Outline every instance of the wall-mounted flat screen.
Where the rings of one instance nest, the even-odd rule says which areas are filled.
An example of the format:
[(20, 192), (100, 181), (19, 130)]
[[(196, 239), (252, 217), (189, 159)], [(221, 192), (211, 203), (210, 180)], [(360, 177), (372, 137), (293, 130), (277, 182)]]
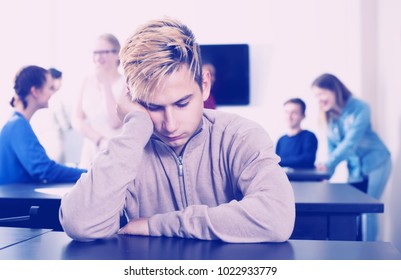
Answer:
[(215, 75), (211, 93), (213, 94), (217, 105), (248, 105), (250, 101), (250, 91), (249, 58), (249, 48), (248, 44), (218, 44), (214, 45), (200, 45), (203, 65), (210, 64), (214, 67)]

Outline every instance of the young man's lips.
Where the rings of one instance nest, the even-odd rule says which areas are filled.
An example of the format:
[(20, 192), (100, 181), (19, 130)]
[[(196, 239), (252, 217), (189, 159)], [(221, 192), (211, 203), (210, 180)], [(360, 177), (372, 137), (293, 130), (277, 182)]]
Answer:
[(169, 141), (175, 141), (183, 137), (181, 136), (183, 135), (179, 135), (177, 136), (163, 136)]

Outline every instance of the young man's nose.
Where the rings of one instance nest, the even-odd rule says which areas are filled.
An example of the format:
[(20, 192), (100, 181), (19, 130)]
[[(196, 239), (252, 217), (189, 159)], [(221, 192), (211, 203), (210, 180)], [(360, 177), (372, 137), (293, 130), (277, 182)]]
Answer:
[(176, 131), (178, 124), (176, 118), (173, 111), (168, 109), (165, 111), (164, 122), (164, 127), (167, 132), (172, 133), (175, 131)]

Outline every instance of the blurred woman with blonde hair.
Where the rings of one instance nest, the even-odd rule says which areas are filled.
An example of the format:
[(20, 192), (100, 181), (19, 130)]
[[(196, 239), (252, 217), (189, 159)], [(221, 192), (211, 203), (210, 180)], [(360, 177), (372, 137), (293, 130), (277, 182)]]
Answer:
[(119, 73), (118, 68), (120, 63), (119, 58), (120, 44), (117, 38), (111, 34), (103, 34), (97, 39), (93, 53), (94, 72), (84, 80), (78, 99), (73, 118), (73, 127), (81, 133), (84, 137), (84, 141), (79, 165), (85, 168), (89, 167), (95, 155), (107, 145), (109, 139), (120, 132), (122, 124), (116, 113), (116, 101), (121, 94), (127, 89), (123, 75)]
[[(335, 169), (340, 162), (346, 160), (348, 169), (348, 179), (349, 183), (364, 192), (377, 199), (381, 198), (391, 172), (391, 157), (389, 151), (383, 142), (372, 128), (370, 117), (370, 108), (368, 104), (352, 95), (351, 91), (334, 75), (326, 73), (321, 75), (314, 80), (312, 84), (312, 91), (316, 97), (327, 124), (328, 149), (329, 151), (328, 160), (324, 163), (317, 165), (318, 169), (328, 171), (333, 174)], [(367, 214), (363, 237), (365, 241), (372, 241), (376, 240), (377, 234), (377, 223), (375, 214)]]

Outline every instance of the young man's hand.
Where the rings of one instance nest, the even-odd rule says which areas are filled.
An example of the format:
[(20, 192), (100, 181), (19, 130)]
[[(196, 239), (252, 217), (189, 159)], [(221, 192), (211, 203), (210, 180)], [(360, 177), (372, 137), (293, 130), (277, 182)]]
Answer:
[(128, 89), (127, 88), (127, 92), (121, 95), (117, 101), (117, 108), (116, 108), (118, 116), (119, 117), (121, 121), (123, 121), (125, 117), (129, 112), (136, 111), (142, 111), (146, 113), (148, 113), (144, 107), (138, 103), (134, 101), (132, 101), (132, 97)]
[(132, 220), (131, 221), (118, 231), (118, 234), (140, 235), (147, 236), (149, 235), (149, 233), (148, 218), (142, 218), (138, 219)]

